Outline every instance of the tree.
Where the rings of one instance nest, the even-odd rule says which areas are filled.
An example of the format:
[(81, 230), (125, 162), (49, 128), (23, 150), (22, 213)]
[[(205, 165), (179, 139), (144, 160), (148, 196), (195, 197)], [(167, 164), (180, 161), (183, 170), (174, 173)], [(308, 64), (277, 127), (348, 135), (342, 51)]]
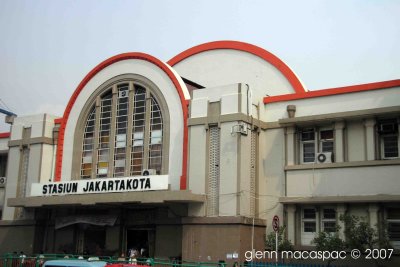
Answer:
[[(289, 241), (285, 235), (285, 231), (286, 227), (285, 226), (281, 226), (278, 230), (278, 250), (281, 251), (292, 251), (294, 250), (293, 245), (290, 240)], [(266, 248), (271, 250), (275, 250), (276, 244), (276, 233), (274, 232), (270, 232), (267, 237), (265, 243)]]
[[(312, 241), (316, 246), (316, 250), (319, 251), (341, 251), (345, 249), (345, 242), (339, 237), (339, 233), (340, 227), (336, 226), (335, 232), (330, 232), (322, 231), (318, 233), (318, 234)], [(326, 266), (330, 266), (331, 262), (335, 261), (333, 259), (329, 259)]]
[(371, 227), (368, 222), (365, 221), (364, 218), (353, 215), (341, 215), (340, 220), (344, 222), (345, 226), (344, 232), (346, 237), (346, 247), (350, 249), (359, 249), (363, 251), (367, 248), (371, 249), (376, 248), (390, 248), (390, 244), (385, 225), (381, 228), (381, 232), (380, 236), (376, 228)]

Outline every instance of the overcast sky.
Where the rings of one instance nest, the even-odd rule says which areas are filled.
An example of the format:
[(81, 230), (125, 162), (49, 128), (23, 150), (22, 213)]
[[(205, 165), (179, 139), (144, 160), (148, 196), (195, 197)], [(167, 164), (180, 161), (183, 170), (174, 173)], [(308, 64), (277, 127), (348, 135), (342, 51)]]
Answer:
[[(152, 1), (148, 0), (126, 1), (42, 1), (0, 0), (0, 99), (14, 112), (19, 115), (33, 114), (46, 112), (61, 116), (70, 97), (78, 84), (91, 69), (104, 60), (119, 53), (136, 51), (148, 53), (164, 61), (193, 46), (210, 41), (223, 40), (237, 40), (260, 46), (283, 60), (298, 76), (309, 90), (313, 90), (388, 80), (400, 79), (400, 1), (378, 0), (304, 1), (238, 1), (232, 0), (220, 1), (212, 0)], [(8, 131), (9, 127), (4, 121), (4, 116), (0, 116), (0, 131)]]

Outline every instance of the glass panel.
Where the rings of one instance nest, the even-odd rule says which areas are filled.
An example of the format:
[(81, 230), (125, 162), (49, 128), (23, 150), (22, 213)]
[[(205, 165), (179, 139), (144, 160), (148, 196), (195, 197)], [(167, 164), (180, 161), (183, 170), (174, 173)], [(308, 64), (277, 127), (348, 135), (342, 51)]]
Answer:
[(334, 144), (333, 141), (322, 141), (321, 143), (322, 149), (321, 147), (322, 151), (323, 152), (333, 152), (333, 148)]
[(399, 157), (398, 146), (398, 136), (396, 135), (393, 135), (389, 136), (383, 136), (383, 141), (384, 157), (387, 158), (395, 158)]
[(335, 209), (323, 209), (323, 219), (336, 219), (336, 213)]
[(321, 130), (320, 133), (320, 139), (323, 140), (328, 140), (333, 139), (333, 130)]
[(83, 178), (90, 178), (91, 176), (93, 157), (92, 159), (93, 149), (94, 140), (93, 138), (94, 134), (95, 114), (95, 107), (92, 107), (92, 109), (89, 114), (85, 125), (83, 138), (82, 153), (81, 168), (80, 177)]
[(326, 232), (335, 232), (336, 230), (336, 222), (328, 221), (330, 222), (323, 222), (323, 228), (325, 229), (322, 229)]
[(306, 219), (315, 219), (316, 217), (316, 210), (314, 209), (304, 209), (303, 212), (303, 218)]
[(162, 160), (162, 141), (163, 131), (162, 116), (160, 108), (158, 104), (153, 96), (151, 96), (151, 107), (150, 130), (149, 154), (148, 165), (150, 169), (155, 169), (157, 174), (161, 174)]
[(132, 137), (131, 143), (132, 147), (130, 167), (130, 175), (141, 175), (143, 167), (144, 149), (144, 130), (145, 120), (146, 98), (146, 91), (143, 87), (135, 85), (135, 90), (132, 102), (134, 107)]
[(111, 120), (111, 114), (112, 94), (110, 89), (106, 94), (103, 95), (100, 101), (100, 114), (99, 141), (98, 139), (99, 145), (99, 149), (97, 152), (97, 158), (98, 162), (97, 167), (98, 168), (97, 173), (97, 177), (107, 177), (109, 156), (110, 139), (111, 131), (110, 132), (111, 124), (110, 126)]
[(304, 232), (316, 232), (316, 222), (303, 222), (304, 224)]
[(314, 130), (304, 130), (301, 134), (301, 140), (304, 141), (308, 141), (315, 140), (315, 134)]
[(314, 142), (309, 142), (311, 143), (303, 143), (303, 162), (307, 163), (310, 162), (314, 162), (315, 160), (315, 146)]

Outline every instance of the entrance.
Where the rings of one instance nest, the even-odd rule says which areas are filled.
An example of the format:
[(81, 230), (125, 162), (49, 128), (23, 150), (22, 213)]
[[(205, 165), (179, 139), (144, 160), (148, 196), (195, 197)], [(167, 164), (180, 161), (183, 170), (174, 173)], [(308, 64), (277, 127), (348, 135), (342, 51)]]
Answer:
[(85, 224), (80, 224), (78, 227), (77, 236), (77, 240), (76, 245), (77, 243), (76, 253), (81, 254), (101, 256), (105, 247), (106, 231), (104, 226), (100, 226)]
[(154, 230), (152, 229), (128, 229), (127, 232), (127, 254), (125, 255), (129, 256), (131, 250), (136, 250), (137, 252), (137, 256), (140, 257), (154, 257), (154, 239), (155, 241), (154, 234)]

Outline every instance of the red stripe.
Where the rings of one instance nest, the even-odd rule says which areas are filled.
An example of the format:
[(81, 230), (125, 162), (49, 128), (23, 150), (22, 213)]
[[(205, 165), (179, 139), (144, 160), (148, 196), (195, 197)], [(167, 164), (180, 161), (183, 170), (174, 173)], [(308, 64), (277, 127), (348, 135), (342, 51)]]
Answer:
[(171, 70), (162, 62), (158, 59), (147, 54), (134, 52), (132, 53), (125, 53), (114, 56), (104, 61), (98, 65), (91, 71), (85, 77), (78, 86), (71, 97), (66, 108), (62, 119), (56, 119), (61, 122), (58, 143), (56, 160), (55, 181), (61, 181), (62, 160), (65, 130), (71, 110), (78, 96), (89, 81), (100, 71), (114, 63), (124, 60), (135, 59), (147, 61), (155, 65), (164, 71), (172, 81), (180, 97), (183, 114), (183, 119), (184, 131), (183, 135), (182, 168), (182, 173), (180, 183), (180, 189), (185, 191), (187, 184), (187, 161), (188, 137), (187, 120), (188, 112), (187, 103), (183, 93), (183, 90), (178, 80)]
[(0, 138), (9, 138), (10, 136), (10, 132), (4, 132), (0, 133)]
[(295, 100), (328, 96), (338, 95), (342, 94), (360, 92), (374, 90), (389, 88), (400, 86), (400, 80), (390, 80), (392, 81), (387, 81), (372, 83), (357, 85), (342, 87), (325, 89), (300, 93), (282, 95), (265, 97), (263, 98), (264, 104), (279, 102)]
[(302, 93), (306, 92), (303, 86), (297, 77), (291, 69), (281, 60), (277, 57), (271, 53), (257, 46), (246, 43), (235, 41), (217, 41), (199, 45), (191, 48), (182, 52), (168, 61), (169, 66), (173, 66), (186, 59), (196, 54), (206, 51), (214, 50), (219, 49), (229, 49), (242, 51), (250, 53), (259, 57), (263, 59), (271, 64), (279, 70), (286, 78), (292, 86), (296, 93)]

